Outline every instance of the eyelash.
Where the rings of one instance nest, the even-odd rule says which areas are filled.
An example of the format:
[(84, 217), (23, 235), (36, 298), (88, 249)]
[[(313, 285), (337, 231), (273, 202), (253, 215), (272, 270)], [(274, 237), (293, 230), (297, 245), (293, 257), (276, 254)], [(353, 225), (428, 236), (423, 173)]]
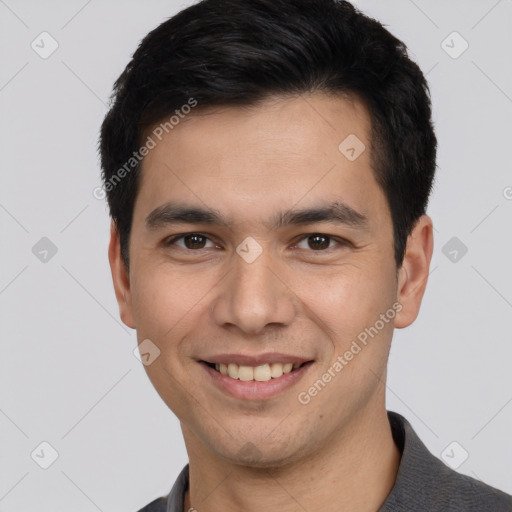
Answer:
[[(333, 241), (337, 242), (339, 246), (347, 246), (351, 245), (350, 242), (342, 238), (324, 233), (316, 232), (301, 235), (295, 245), (297, 245), (302, 241), (314, 236), (318, 236), (328, 238), (330, 242)], [(174, 245), (177, 240), (184, 239), (188, 236), (192, 236), (194, 235), (205, 238), (213, 243), (209, 236), (203, 233), (197, 232), (191, 232), (178, 235), (164, 241), (164, 246), (167, 247)], [(315, 253), (327, 253), (336, 247), (329, 247), (326, 249), (319, 249), (317, 250), (309, 249), (308, 252)], [(209, 248), (191, 249), (177, 246), (182, 250), (189, 252), (199, 252)]]

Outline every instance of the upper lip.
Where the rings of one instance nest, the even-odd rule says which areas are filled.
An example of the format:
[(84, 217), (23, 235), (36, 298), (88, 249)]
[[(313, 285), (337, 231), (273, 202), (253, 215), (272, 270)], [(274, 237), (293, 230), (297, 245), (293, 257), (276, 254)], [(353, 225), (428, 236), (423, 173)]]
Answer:
[(226, 364), (234, 363), (239, 365), (250, 366), (254, 367), (266, 364), (279, 363), (284, 364), (288, 363), (301, 364), (312, 360), (310, 359), (290, 354), (271, 352), (257, 355), (237, 354), (221, 354), (209, 356), (202, 359), (202, 361), (210, 363), (219, 364), (223, 363)]

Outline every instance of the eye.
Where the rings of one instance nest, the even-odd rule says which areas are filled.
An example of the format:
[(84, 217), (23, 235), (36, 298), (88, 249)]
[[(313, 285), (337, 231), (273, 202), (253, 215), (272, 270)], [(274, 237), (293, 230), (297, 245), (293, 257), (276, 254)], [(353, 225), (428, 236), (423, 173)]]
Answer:
[[(208, 240), (212, 244), (208, 247), (216, 247), (216, 245), (206, 236), (200, 233), (186, 233), (188, 234), (178, 235), (164, 242), (166, 246), (175, 245), (183, 249), (188, 250), (199, 250), (207, 248), (206, 244)], [(180, 243), (176, 243), (179, 241)]]
[(300, 249), (310, 249), (319, 252), (323, 252), (327, 249), (334, 248), (331, 246), (331, 242), (335, 242), (340, 245), (348, 245), (344, 240), (332, 237), (332, 236), (320, 233), (312, 233), (304, 236), (299, 242), (296, 247)]

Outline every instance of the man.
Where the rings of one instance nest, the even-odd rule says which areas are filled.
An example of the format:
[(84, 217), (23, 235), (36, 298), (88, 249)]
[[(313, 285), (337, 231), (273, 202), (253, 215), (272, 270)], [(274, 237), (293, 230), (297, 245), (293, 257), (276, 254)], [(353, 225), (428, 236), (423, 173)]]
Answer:
[(109, 258), (122, 321), (136, 330), (148, 376), (166, 404), (180, 420), (189, 460), (168, 496), (154, 500), (143, 511), (363, 511), (511, 511), (512, 496), (449, 469), (429, 453), (404, 417), (385, 410), (386, 366), (394, 328), (404, 328), (416, 320), (427, 281), (433, 247), (432, 220), (425, 214), (436, 166), (436, 139), (432, 125), (428, 87), (418, 66), (409, 59), (404, 44), (348, 3), (332, 0), (203, 0), (166, 21), (147, 36), (116, 83), (112, 106), (103, 124), (100, 143), (104, 183), (112, 218)]

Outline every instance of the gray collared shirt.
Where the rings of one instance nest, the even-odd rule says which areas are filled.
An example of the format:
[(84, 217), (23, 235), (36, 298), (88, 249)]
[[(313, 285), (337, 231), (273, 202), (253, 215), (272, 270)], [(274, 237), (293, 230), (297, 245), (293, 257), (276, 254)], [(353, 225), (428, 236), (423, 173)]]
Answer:
[[(394, 440), (402, 455), (395, 483), (385, 502), (377, 512), (422, 512), (512, 512), (512, 496), (470, 477), (457, 473), (431, 454), (404, 417), (394, 412), (387, 412)], [(189, 485), (188, 463), (178, 477), (168, 496), (164, 498), (158, 498), (138, 512), (184, 512), (184, 497)]]

